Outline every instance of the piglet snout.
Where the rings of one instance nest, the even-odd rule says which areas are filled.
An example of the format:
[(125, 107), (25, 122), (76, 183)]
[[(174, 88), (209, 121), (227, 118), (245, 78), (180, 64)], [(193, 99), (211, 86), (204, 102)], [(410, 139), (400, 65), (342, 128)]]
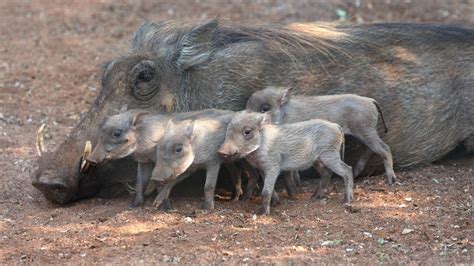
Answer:
[(220, 149), (219, 148), (218, 153), (222, 158), (226, 159), (230, 159), (236, 157), (239, 153), (240, 152), (236, 149)]

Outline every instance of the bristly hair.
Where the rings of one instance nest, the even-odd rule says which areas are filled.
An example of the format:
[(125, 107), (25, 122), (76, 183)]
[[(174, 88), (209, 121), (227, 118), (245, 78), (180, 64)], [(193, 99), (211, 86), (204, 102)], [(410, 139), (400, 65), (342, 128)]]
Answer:
[[(400, 23), (382, 24), (365, 24), (363, 28), (356, 24), (330, 23), (295, 23), (287, 25), (276, 24), (266, 25), (233, 25), (216, 19), (198, 23), (163, 22), (159, 23), (146, 22), (135, 32), (132, 42), (131, 53), (153, 52), (173, 60), (174, 52), (179, 50), (183, 37), (197, 26), (213, 22), (218, 25), (212, 36), (210, 45), (211, 49), (218, 49), (231, 44), (246, 42), (259, 42), (267, 48), (267, 52), (276, 56), (285, 56), (296, 65), (308, 67), (310, 62), (319, 62), (324, 67), (323, 62), (335, 62), (337, 57), (342, 56), (353, 59), (347, 48), (357, 46), (379, 51), (385, 48), (378, 39), (383, 38), (389, 39), (393, 38), (392, 42), (397, 42), (403, 39), (412, 40), (415, 34), (423, 34), (426, 41), (433, 38), (434, 42), (440, 38), (453, 41), (472, 38), (472, 29), (460, 27), (454, 27), (447, 25), (421, 24), (415, 24), (400, 28)], [(372, 27), (369, 31), (367, 27)]]
[[(211, 38), (211, 45), (212, 49), (218, 49), (230, 44), (246, 42), (258, 42), (264, 45), (269, 53), (281, 56), (285, 56), (295, 65), (308, 67), (307, 62), (316, 60), (321, 62), (324, 58), (325, 60), (335, 61), (336, 56), (346, 56), (350, 58), (352, 57), (344, 48), (345, 45), (359, 44), (363, 41), (357, 39), (356, 31), (349, 26), (332, 23), (309, 23), (301, 24), (297, 23), (288, 25), (262, 25), (252, 26), (223, 24), (219, 23), (217, 28)], [(131, 53), (140, 53), (145, 51), (158, 53), (163, 56), (176, 56), (168, 51), (178, 50), (180, 42), (185, 34), (191, 31), (196, 24), (185, 24), (177, 22), (170, 22), (154, 23), (146, 22), (136, 31), (132, 40)]]

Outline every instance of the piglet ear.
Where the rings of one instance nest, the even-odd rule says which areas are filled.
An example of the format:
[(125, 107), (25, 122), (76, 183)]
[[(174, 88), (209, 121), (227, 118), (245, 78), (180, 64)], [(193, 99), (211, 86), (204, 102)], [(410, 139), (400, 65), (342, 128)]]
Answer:
[(288, 102), (289, 100), (289, 91), (293, 88), (289, 87), (285, 87), (281, 89), (280, 98), (280, 104), (282, 105)]
[(131, 122), (132, 127), (136, 128), (138, 126), (141, 124), (147, 115), (150, 115), (150, 112), (144, 111), (139, 111), (134, 114), (132, 119)]
[(269, 123), (270, 117), (269, 119), (270, 115), (267, 113), (263, 114), (259, 114), (260, 118), (259, 127), (260, 128), (264, 127), (262, 126)]
[(193, 120), (186, 120), (182, 122), (184, 126), (184, 132), (185, 136), (191, 139), (192, 139), (194, 134), (195, 121)]
[(272, 121), (272, 116), (271, 112), (267, 112), (263, 114), (264, 116), (264, 118), (261, 124), (263, 125), (266, 124), (274, 124), (273, 119)]
[(174, 123), (172, 119), (168, 120), (166, 127), (166, 130), (165, 131), (167, 132), (171, 130), (172, 130), (173, 126), (174, 128)]
[(128, 109), (128, 105), (126, 104), (124, 104), (119, 111), (119, 113), (125, 113)]

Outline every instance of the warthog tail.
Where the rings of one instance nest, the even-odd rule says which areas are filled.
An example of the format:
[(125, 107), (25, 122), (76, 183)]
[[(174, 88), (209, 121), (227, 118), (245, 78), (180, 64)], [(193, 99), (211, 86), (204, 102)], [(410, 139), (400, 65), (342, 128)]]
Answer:
[(383, 114), (380, 107), (378, 103), (374, 100), (373, 102), (377, 109), (380, 114), (382, 122), (384, 127), (385, 133), (389, 132), (388, 131), (388, 128), (387, 128)]
[(340, 129), (342, 133), (343, 138), (342, 139), (342, 143), (340, 152), (342, 161), (344, 161), (345, 155), (345, 137), (344, 132), (342, 128), (342, 127), (339, 126)]

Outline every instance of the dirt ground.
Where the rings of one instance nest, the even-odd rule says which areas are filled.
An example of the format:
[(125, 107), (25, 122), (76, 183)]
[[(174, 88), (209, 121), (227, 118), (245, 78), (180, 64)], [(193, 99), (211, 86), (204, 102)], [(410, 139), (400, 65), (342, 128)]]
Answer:
[(130, 210), (126, 207), (130, 197), (111, 199), (92, 199), (61, 206), (50, 203), (30, 184), (30, 175), (36, 166), (35, 131), (42, 122), (48, 125), (46, 145), (50, 148), (56, 147), (67, 135), (93, 101), (100, 88), (97, 76), (103, 62), (125, 52), (132, 33), (143, 20), (198, 19), (214, 17), (239, 22), (284, 22), (344, 19), (357, 22), (390, 21), (413, 22), (436, 22), (474, 25), (474, 0), (394, 1), (325, 1), (269, 0), (247, 1), (134, 1), (86, 0), (64, 1), (27, 1), (5, 0), (0, 3), (0, 264), (27, 263), (152, 263), (286, 263), (392, 263), (429, 264), (474, 263), (472, 257), (474, 238), (473, 204), (474, 156), (465, 156), (397, 173), (400, 181), (393, 186), (385, 186), (382, 175), (356, 179), (354, 212), (348, 212), (342, 206), (342, 182), (336, 182), (328, 200), (313, 202), (308, 199), (318, 180), (306, 179), (297, 200), (290, 200), (281, 192), (282, 204), (272, 209), (272, 216), (255, 218), (252, 214), (260, 204), (258, 197), (244, 203), (218, 199), (215, 211), (204, 213), (199, 210), (202, 203), (200, 196), (178, 195), (173, 198), (174, 212), (165, 213), (152, 209), (150, 200), (143, 209)]

